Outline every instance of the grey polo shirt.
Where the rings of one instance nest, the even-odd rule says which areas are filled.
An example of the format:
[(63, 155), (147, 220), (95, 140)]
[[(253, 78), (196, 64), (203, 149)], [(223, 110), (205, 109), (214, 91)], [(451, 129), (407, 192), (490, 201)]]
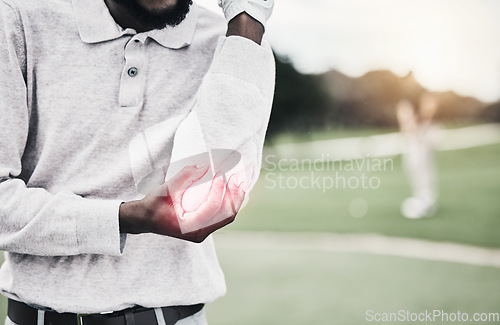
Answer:
[[(0, 289), (4, 295), (29, 304), (48, 307), (60, 312), (92, 313), (126, 308), (135, 305), (151, 307), (209, 302), (225, 294), (224, 276), (218, 264), (211, 236), (202, 245), (153, 234), (128, 235), (126, 239), (119, 233), (118, 212), (120, 202), (142, 198), (136, 184), (156, 166), (161, 166), (166, 174), (177, 131), (189, 114), (197, 114), (208, 146), (238, 150), (251, 170), (249, 183), (253, 184), (258, 176), (263, 142), (270, 111), (274, 82), (274, 69), (272, 53), (268, 45), (260, 46), (241, 37), (224, 37), (225, 20), (194, 4), (186, 19), (178, 27), (141, 33), (119, 27), (111, 17), (103, 0), (0, 0), (0, 117), (0, 249), (6, 250), (6, 261), (0, 269)], [(140, 143), (147, 149), (134, 151), (130, 143)]]

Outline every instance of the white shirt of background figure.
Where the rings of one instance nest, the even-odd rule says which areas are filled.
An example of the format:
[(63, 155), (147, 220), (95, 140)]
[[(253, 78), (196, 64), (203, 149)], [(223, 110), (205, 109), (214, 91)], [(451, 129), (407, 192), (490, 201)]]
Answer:
[(401, 206), (401, 211), (404, 216), (411, 219), (415, 219), (432, 216), (436, 209), (437, 194), (436, 183), (436, 167), (434, 155), (434, 146), (436, 130), (437, 126), (432, 123), (438, 104), (435, 95), (427, 92), (420, 95), (418, 111), (409, 100), (404, 99), (399, 102), (396, 108), (399, 125), (405, 141), (405, 149), (403, 155), (403, 165), (409, 181), (412, 194), (412, 196), (404, 200)]

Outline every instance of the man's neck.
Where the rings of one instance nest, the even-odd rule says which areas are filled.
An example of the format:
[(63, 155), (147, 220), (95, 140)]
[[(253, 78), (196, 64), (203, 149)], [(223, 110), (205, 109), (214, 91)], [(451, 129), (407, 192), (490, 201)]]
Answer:
[(111, 0), (104, 0), (105, 4), (106, 4), (111, 15), (114, 19), (121, 27), (125, 29), (127, 28), (131, 28), (138, 32), (145, 32), (151, 29), (146, 28), (137, 22), (127, 11), (127, 10), (122, 7), (118, 4)]

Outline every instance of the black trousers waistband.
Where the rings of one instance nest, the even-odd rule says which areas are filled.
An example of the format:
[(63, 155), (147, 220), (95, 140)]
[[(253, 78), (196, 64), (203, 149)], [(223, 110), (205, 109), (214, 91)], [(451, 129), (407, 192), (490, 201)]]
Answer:
[[(143, 325), (158, 324), (155, 311), (153, 308), (136, 307), (107, 314), (81, 315), (70, 313), (45, 312), (44, 325), (78, 325), (78, 319), (80, 316), (83, 325)], [(15, 323), (19, 325), (37, 325), (38, 314), (38, 310), (21, 302), (10, 299), (8, 301), (8, 317)], [(173, 325), (179, 320), (190, 316), (202, 310), (204, 304), (196, 304), (198, 305), (182, 306), (162, 307), (161, 310), (165, 320), (166, 325)]]

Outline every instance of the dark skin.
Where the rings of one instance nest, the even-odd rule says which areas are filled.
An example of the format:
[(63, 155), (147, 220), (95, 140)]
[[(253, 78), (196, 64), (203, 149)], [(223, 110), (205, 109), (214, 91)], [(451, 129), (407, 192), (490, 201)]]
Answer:
[[(173, 237), (197, 243), (203, 242), (208, 235), (234, 221), (245, 195), (242, 184), (230, 179), (226, 186), (225, 195), (220, 190), (221, 184), (217, 184), (217, 179), (213, 183), (214, 193), (212, 201), (206, 209), (195, 216), (201, 219), (215, 215), (219, 216), (218, 222), (202, 227), (194, 227), (197, 229), (184, 234), (181, 230), (178, 207), (179, 203), (179, 198), (169, 190), (169, 185), (165, 184), (149, 194), (141, 200), (126, 202), (121, 204), (119, 212), (120, 232), (125, 233), (137, 234), (144, 233), (154, 233)], [(261, 24), (246, 13), (242, 13), (229, 21), (226, 36), (241, 36), (260, 44), (264, 33), (264, 28)], [(149, 30), (142, 26), (129, 14), (111, 0), (104, 0), (116, 22), (123, 28), (132, 28), (138, 32), (144, 32)], [(177, 0), (140, 0), (147, 9), (158, 9), (175, 4)], [(188, 186), (190, 177), (194, 179), (199, 176), (192, 176), (198, 173), (193, 167), (188, 167), (177, 176), (183, 186)]]
[[(228, 24), (226, 36), (241, 36), (249, 39), (261, 45), (261, 43), (264, 32), (264, 28), (261, 24), (246, 13), (242, 13), (231, 20)], [(119, 25), (124, 28), (131, 28), (139, 32), (144, 32), (149, 30), (142, 26), (127, 12), (122, 7), (110, 0), (104, 0), (112, 16)], [(177, 0), (141, 0), (144, 6), (149, 9), (156, 9), (163, 8), (166, 6), (175, 4)]]
[(187, 166), (164, 185), (158, 187), (141, 200), (123, 203), (120, 208), (120, 231), (134, 234), (147, 233), (149, 232), (174, 237), (199, 243), (216, 230), (232, 222), (241, 206), (245, 196), (244, 185), (238, 182), (236, 175), (231, 176), (226, 185), (224, 178), (219, 174), (215, 175), (208, 196), (196, 210), (187, 212), (182, 206), (182, 201), (184, 193), (191, 185), (208, 172), (208, 167), (196, 168), (196, 166)]

